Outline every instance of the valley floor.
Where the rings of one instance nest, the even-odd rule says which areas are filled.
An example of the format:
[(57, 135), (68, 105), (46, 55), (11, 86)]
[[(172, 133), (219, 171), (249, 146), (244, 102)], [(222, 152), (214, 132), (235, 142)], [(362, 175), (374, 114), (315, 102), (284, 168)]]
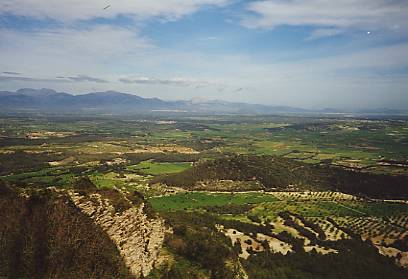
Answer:
[[(127, 274), (123, 268), (130, 268), (130, 276), (156, 278), (407, 278), (408, 272), (408, 119), (401, 119), (274, 116), (204, 116), (175, 115), (123, 117), (55, 116), (38, 116), (3, 116), (0, 120), (0, 191), (14, 191), (29, 212), (49, 206), (47, 192), (63, 193), (82, 213), (88, 225), (80, 225), (79, 229), (102, 232), (100, 243), (110, 243), (101, 258), (115, 261), (117, 269), (105, 274)], [(25, 239), (19, 265), (36, 266), (31, 262), (37, 250), (29, 240)], [(20, 230), (9, 229), (1, 240), (1, 247), (11, 248), (21, 237)], [(9, 256), (4, 249), (0, 259), (0, 276), (11, 276)], [(153, 241), (132, 240), (126, 236), (128, 230)], [(45, 202), (37, 208), (30, 198), (38, 196)], [(61, 251), (63, 257), (85, 251), (78, 247), (73, 252)], [(15, 213), (16, 220), (36, 220)], [(0, 199), (3, 204), (13, 204), (3, 194)], [(104, 273), (105, 266), (98, 266), (98, 272)], [(40, 212), (47, 221), (46, 211)], [(90, 241), (81, 236), (78, 241)], [(29, 232), (37, 238), (38, 232)], [(50, 238), (54, 237), (54, 231), (50, 231)], [(67, 225), (73, 220), (63, 220)], [(140, 225), (136, 219), (145, 220)], [(86, 278), (110, 278), (96, 276)]]

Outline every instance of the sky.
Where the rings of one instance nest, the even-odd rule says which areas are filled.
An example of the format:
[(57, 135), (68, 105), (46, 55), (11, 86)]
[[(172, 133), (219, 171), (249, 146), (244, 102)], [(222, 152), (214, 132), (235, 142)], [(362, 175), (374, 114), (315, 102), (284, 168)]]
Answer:
[(327, 108), (351, 109), (380, 108), (408, 109), (408, 0), (246, 0), (50, 0), (0, 0), (0, 90), (15, 90), (21, 88), (49, 88), (74, 94), (111, 90), (134, 94), (145, 97), (157, 97), (167, 100), (201, 98), (273, 105), (285, 105), (312, 109)]

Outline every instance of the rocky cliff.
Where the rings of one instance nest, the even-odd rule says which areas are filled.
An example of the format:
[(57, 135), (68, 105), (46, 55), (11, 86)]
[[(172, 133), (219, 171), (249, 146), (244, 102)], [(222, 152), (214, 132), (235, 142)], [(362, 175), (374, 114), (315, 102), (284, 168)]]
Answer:
[(133, 202), (124, 195), (114, 190), (101, 192), (97, 191), (93, 193), (79, 193), (72, 191), (58, 191), (50, 189), (45, 190), (25, 192), (17, 192), (6, 185), (0, 185), (0, 277), (11, 278), (136, 278), (147, 275), (153, 267), (163, 241), (164, 233), (163, 221), (156, 217), (146, 214), (144, 201)]
[(79, 194), (71, 191), (69, 194), (75, 204), (85, 215), (90, 217), (107, 235), (117, 247), (122, 258), (132, 274), (147, 276), (153, 267), (155, 261), (164, 239), (164, 225), (162, 219), (149, 219), (144, 210), (144, 203), (129, 208), (121, 212), (117, 211), (107, 198), (98, 193), (91, 194), (87, 199)]

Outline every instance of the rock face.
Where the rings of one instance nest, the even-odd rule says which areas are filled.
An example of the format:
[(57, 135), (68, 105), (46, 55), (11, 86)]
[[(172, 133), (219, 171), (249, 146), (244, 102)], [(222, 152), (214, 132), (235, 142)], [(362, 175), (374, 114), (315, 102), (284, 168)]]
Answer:
[(145, 213), (143, 203), (131, 204), (118, 210), (120, 203), (105, 198), (98, 193), (81, 195), (72, 192), (49, 190), (34, 191), (27, 194), (20, 194), (8, 188), (6, 192), (0, 189), (0, 278), (81, 278), (136, 278), (147, 275), (153, 267), (163, 241), (164, 233), (163, 221), (155, 217), (149, 218)]
[(165, 229), (162, 219), (149, 219), (143, 210), (145, 203), (132, 207), (121, 212), (117, 212), (112, 204), (97, 193), (90, 195), (88, 199), (74, 192), (70, 192), (70, 196), (72, 200), (79, 209), (93, 220), (95, 224), (99, 225), (102, 229), (115, 244), (126, 265), (132, 274), (136, 276), (142, 275), (147, 276), (152, 269), (155, 262), (158, 256), (158, 253), (163, 243)]

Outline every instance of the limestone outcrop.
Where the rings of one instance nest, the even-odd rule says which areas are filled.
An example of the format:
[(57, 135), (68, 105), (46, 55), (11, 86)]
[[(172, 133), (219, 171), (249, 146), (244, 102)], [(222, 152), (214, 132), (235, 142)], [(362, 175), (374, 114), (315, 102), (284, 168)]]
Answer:
[(119, 213), (110, 202), (109, 199), (105, 199), (101, 194), (95, 193), (85, 197), (77, 193), (70, 191), (69, 194), (72, 200), (77, 207), (94, 221), (112, 240), (117, 247), (126, 265), (135, 276), (143, 275), (147, 276), (152, 269), (157, 258), (164, 239), (164, 234), (165, 230), (163, 220), (156, 218), (149, 219), (144, 210), (145, 203), (132, 207)]
[(80, 194), (78, 192), (52, 189), (34, 190), (18, 190), (8, 187), (0, 187), (0, 246), (0, 278), (39, 279), (64, 278), (109, 279), (113, 278), (124, 279), (137, 278), (148, 275), (154, 265), (163, 242), (165, 228), (162, 220), (153, 214), (148, 214), (143, 197), (128, 197), (124, 194), (116, 190), (84, 192)]

